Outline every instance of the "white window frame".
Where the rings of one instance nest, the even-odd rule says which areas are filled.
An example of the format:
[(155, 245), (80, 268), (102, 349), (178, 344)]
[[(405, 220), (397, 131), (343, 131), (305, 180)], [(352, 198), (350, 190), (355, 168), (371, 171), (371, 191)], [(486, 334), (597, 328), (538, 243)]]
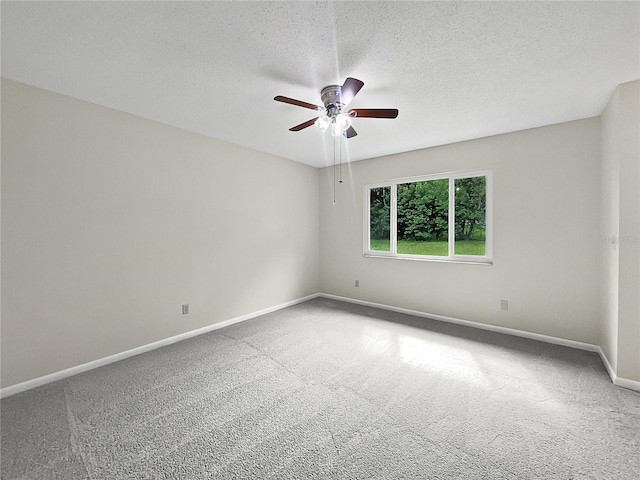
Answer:
[[(411, 260), (478, 264), (487, 265), (493, 265), (493, 170), (474, 170), (470, 171), (452, 172), (422, 176), (399, 178), (382, 182), (367, 184), (364, 188), (364, 222), (363, 242), (364, 248), (363, 256), (367, 257), (390, 258)], [(449, 184), (448, 239), (448, 256), (440, 256), (404, 254), (397, 254), (397, 184), (435, 180), (439, 180), (448, 178)], [(485, 252), (485, 256), (460, 255), (454, 254), (455, 236), (455, 179), (484, 176), (486, 180), (486, 211)], [(370, 250), (370, 189), (390, 187), (391, 191), (390, 200), (390, 252)]]

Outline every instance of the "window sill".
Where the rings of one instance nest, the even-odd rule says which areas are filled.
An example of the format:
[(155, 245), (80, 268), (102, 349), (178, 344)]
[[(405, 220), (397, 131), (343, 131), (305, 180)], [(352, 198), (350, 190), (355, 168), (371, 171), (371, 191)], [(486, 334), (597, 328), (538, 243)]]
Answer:
[(493, 260), (486, 257), (475, 258), (463, 257), (442, 257), (428, 256), (406, 255), (396, 255), (373, 252), (366, 252), (362, 255), (368, 258), (378, 258), (398, 260), (406, 260), (424, 262), (451, 263), (460, 264), (466, 264), (490, 266), (493, 266)]

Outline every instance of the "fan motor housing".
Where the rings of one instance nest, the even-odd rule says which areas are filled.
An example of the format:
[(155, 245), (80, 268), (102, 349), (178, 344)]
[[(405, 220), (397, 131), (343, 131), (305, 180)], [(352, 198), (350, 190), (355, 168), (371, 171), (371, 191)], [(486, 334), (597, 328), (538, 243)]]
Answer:
[(323, 88), (321, 92), (321, 99), (329, 115), (332, 116), (342, 112), (344, 105), (341, 100), (341, 86), (337, 85), (330, 85)]

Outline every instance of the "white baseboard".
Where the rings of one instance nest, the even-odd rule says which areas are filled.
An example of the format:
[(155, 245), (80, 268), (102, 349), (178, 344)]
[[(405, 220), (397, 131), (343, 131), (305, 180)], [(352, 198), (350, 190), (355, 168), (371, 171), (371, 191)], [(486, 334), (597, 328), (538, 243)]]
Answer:
[(50, 374), (0, 389), (0, 398), (4, 398), (47, 384), (137, 355), (244, 321), (316, 298), (321, 297), (392, 311), (405, 314), (494, 332), (536, 340), (544, 342), (598, 353), (613, 383), (618, 386), (640, 392), (640, 382), (620, 377), (616, 375), (607, 357), (599, 346), (560, 338), (503, 327), (483, 324), (470, 321), (382, 304), (324, 293), (317, 293), (230, 319), (205, 327), (187, 332), (106, 357)]
[(640, 392), (640, 382), (634, 380), (628, 379), (621, 377), (615, 376), (615, 378), (612, 378), (613, 383), (618, 386), (632, 390)]
[(413, 310), (371, 302), (328, 294), (321, 293), (319, 296), (326, 298), (358, 304), (382, 309), (419, 317), (426, 318), (488, 331), (526, 338), (540, 341), (589, 351), (598, 352), (600, 348), (596, 345), (574, 341), (546, 335), (533, 333), (505, 327), (484, 324), (466, 320)]
[(603, 350), (599, 347), (598, 348), (598, 353), (601, 359), (602, 363), (603, 363), (608, 374), (614, 384), (616, 383), (617, 376), (613, 368)]
[(616, 375), (609, 361), (600, 346), (561, 338), (504, 327), (483, 324), (466, 320), (434, 314), (366, 301), (324, 293), (321, 293), (317, 296), (325, 298), (357, 304), (392, 311), (405, 314), (474, 328), (535, 340), (547, 343), (598, 353), (613, 384), (625, 388), (640, 392), (640, 382), (620, 377)]
[(294, 305), (316, 298), (320, 294), (313, 294), (237, 317), (220, 322), (198, 329), (190, 331), (161, 340), (76, 366), (17, 384), (0, 389), (0, 398), (4, 398), (81, 373), (137, 355), (225, 327), (263, 315)]
[(604, 352), (599, 346), (599, 350), (598, 352), (605, 367), (613, 383), (618, 386), (632, 390), (639, 391), (640, 393), (640, 382), (622, 377), (617, 376), (614, 370)]

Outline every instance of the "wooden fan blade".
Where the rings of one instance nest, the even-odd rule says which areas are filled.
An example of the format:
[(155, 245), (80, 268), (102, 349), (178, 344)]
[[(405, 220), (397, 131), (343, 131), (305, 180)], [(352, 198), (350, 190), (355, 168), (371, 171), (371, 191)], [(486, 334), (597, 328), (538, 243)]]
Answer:
[(287, 97), (281, 96), (276, 96), (273, 100), (281, 102), (314, 110), (324, 110), (324, 107), (319, 106), (298, 100)]
[(399, 112), (397, 109), (352, 109), (348, 112), (350, 116), (368, 118), (389, 118), (393, 119), (397, 117)]
[(365, 84), (360, 80), (350, 77), (348, 77), (345, 81), (340, 90), (340, 95), (341, 101), (344, 105), (348, 105), (363, 86)]
[(293, 127), (288, 130), (292, 131), (299, 131), (310, 126), (314, 124), (319, 117), (315, 117), (315, 118), (309, 120), (303, 123)]
[(349, 127), (343, 134), (346, 138), (351, 138), (357, 135), (357, 133), (353, 127)]

